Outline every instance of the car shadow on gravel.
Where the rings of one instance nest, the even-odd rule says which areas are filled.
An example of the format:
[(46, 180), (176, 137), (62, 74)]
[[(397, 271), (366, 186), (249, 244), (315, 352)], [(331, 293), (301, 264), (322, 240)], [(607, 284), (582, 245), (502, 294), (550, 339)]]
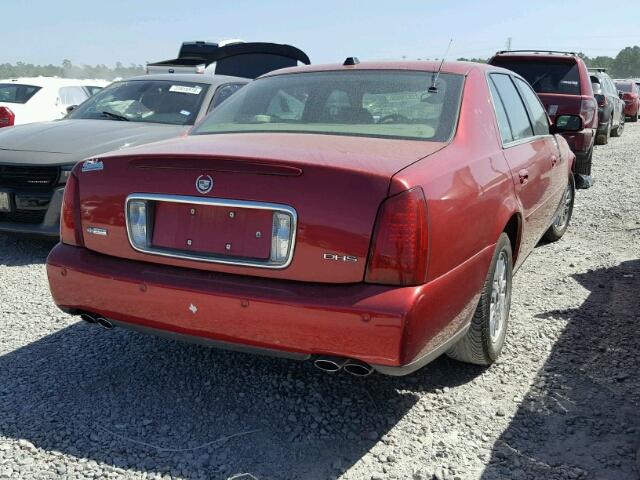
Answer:
[(553, 318), (569, 320), (566, 328), (509, 426), (495, 445), (491, 461), (482, 478), (488, 480), (507, 478), (557, 479), (588, 478), (619, 480), (636, 480), (640, 475), (635, 469), (635, 456), (640, 444), (640, 259), (614, 266), (574, 275), (575, 279), (590, 292), (586, 301), (577, 309), (548, 312), (537, 317), (542, 321)]
[(12, 234), (6, 234), (0, 233), (0, 265), (13, 266), (19, 266), (44, 263), (48, 254), (57, 242), (57, 239), (45, 238), (31, 236)]
[(414, 406), (423, 392), (435, 392), (470, 381), (483, 370), (441, 358), (411, 377), (395, 378), (376, 375), (362, 380), (344, 373), (329, 375), (306, 363), (227, 352), (190, 345), (118, 329), (109, 332), (93, 325), (78, 323), (0, 357), (0, 436), (27, 440), (40, 448), (133, 471), (162, 473), (187, 478), (224, 478), (245, 471), (260, 479), (333, 479), (357, 462), (379, 441), (389, 441), (384, 435)]

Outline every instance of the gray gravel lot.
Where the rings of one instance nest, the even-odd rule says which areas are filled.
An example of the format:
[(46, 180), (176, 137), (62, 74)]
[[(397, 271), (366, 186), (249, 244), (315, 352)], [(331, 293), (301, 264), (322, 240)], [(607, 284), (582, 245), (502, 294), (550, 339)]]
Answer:
[(496, 365), (486, 369), (460, 364), (443, 357), (411, 377), (391, 378), (375, 375), (362, 380), (345, 374), (330, 376), (313, 368), (312, 364), (212, 350), (121, 330), (108, 331), (79, 322), (56, 309), (49, 295), (43, 263), (52, 243), (28, 238), (0, 236), (0, 478), (202, 478), (225, 479), (245, 472), (260, 480), (271, 479), (597, 479), (627, 480), (640, 478), (636, 458), (640, 443), (640, 187), (640, 124), (628, 124), (624, 136), (595, 151), (595, 188), (578, 193), (573, 223), (565, 238), (556, 244), (539, 246), (516, 276), (511, 321), (506, 350)]

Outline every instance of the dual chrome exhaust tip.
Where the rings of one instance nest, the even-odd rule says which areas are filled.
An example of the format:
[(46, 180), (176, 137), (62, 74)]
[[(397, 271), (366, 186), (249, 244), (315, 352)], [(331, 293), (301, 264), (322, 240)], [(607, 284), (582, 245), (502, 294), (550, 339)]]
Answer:
[(96, 315), (86, 312), (80, 314), (80, 318), (85, 322), (93, 324), (97, 324), (101, 326), (106, 329), (113, 329), (114, 327), (113, 323), (107, 319), (101, 316)]
[(373, 368), (366, 363), (357, 360), (340, 357), (318, 357), (314, 362), (315, 367), (327, 373), (335, 373), (341, 370), (343, 370), (352, 375), (359, 377), (365, 377), (369, 375), (373, 372)]

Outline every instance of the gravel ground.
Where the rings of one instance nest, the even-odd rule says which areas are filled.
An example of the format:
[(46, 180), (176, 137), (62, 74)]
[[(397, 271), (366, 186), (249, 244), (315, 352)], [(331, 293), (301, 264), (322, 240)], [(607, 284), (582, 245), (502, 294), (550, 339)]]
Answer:
[(463, 365), (443, 357), (411, 377), (391, 378), (375, 375), (362, 380), (345, 374), (330, 376), (305, 363), (243, 355), (173, 342), (122, 330), (109, 331), (81, 323), (57, 310), (50, 298), (43, 264), (52, 243), (0, 235), (0, 478), (131, 478), (384, 479), (638, 479), (637, 453), (640, 446), (640, 215), (640, 192), (635, 172), (640, 171), (640, 124), (630, 124), (622, 138), (597, 149), (594, 160), (597, 183), (590, 191), (579, 191), (571, 229), (560, 243), (539, 246), (516, 276), (510, 330), (504, 355), (489, 369)]

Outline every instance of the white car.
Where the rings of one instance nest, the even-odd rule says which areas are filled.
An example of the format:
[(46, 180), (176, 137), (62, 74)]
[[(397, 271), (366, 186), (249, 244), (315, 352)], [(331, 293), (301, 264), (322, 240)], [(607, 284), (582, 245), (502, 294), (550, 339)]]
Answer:
[(110, 82), (103, 80), (87, 80), (67, 79), (51, 77), (35, 77), (0, 80), (0, 127), (43, 121), (56, 120), (64, 117), (67, 113), (67, 107), (78, 105), (105, 86), (109, 85)]

